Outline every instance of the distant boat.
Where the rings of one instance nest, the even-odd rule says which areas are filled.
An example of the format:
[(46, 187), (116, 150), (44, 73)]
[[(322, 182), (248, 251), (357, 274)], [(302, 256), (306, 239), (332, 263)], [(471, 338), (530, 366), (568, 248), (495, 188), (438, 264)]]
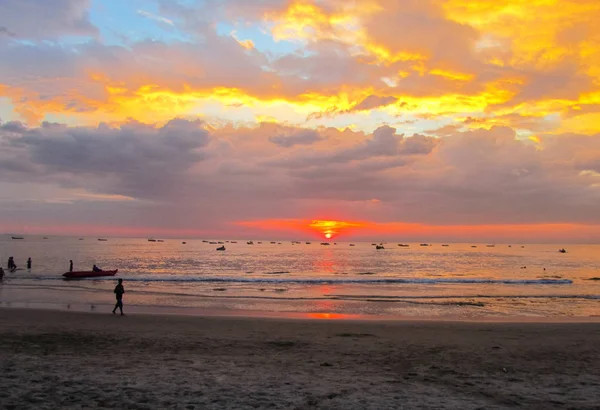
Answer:
[(224, 244), (224, 242), (220, 241), (219, 240), (218, 244)]
[(511, 246), (513, 245), (508, 245), (509, 248), (513, 247)]
[(209, 244), (213, 244), (213, 245), (218, 243), (214, 241), (210, 241), (212, 242), (209, 242)]
[(262, 242), (257, 242), (258, 244), (262, 244)]
[(477, 246), (473, 245), (472, 244), (471, 248), (477, 248)]
[(237, 244), (237, 241), (232, 241), (229, 243), (236, 244)]
[(80, 241), (84, 240), (84, 238), (79, 238)]
[(222, 246), (215, 249), (218, 251), (224, 251), (226, 250), (225, 246)]
[(164, 240), (158, 240), (155, 242), (164, 242)]
[(108, 239), (100, 238), (96, 239), (99, 241), (108, 241)]
[(442, 244), (443, 247), (447, 247), (450, 245), (446, 244)]
[(376, 246), (377, 244), (376, 243), (372, 243), (371, 246)]
[(399, 247), (408, 247), (411, 245), (403, 244), (398, 244)]
[(44, 240), (45, 238), (45, 240), (49, 238), (47, 237), (43, 237)]
[(210, 241), (204, 240), (202, 240), (203, 243), (207, 243)]
[(276, 244), (276, 242), (272, 241), (271, 240), (270, 244)]
[(149, 237), (148, 242), (156, 242), (156, 239), (152, 239), (150, 238)]
[(188, 243), (184, 241), (183, 243), (182, 241), (182, 244), (186, 244)]
[(321, 245), (325, 246), (329, 246), (331, 244), (327, 242), (322, 242)]
[(379, 249), (377, 250), (381, 249), (385, 249), (383, 245), (376, 245), (376, 249)]
[(252, 241), (247, 241), (247, 245), (252, 245), (255, 243)]
[(24, 239), (24, 237), (14, 236), (10, 237), (15, 240), (20, 240)]
[(430, 245), (426, 243), (423, 243), (419, 245), (425, 247), (430, 246)]
[(558, 252), (562, 253), (566, 253), (567, 251), (563, 248), (558, 250), (560, 251)]
[(305, 244), (309, 245), (312, 243), (310, 242), (305, 242)]
[(348, 246), (355, 246), (355, 244), (351, 244)]
[(495, 247), (495, 245), (486, 245), (486, 247)]

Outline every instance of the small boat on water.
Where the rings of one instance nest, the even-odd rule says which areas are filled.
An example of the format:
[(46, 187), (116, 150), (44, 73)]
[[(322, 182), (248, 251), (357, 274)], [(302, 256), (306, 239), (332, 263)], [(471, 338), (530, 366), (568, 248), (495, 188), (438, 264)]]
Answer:
[(381, 249), (385, 249), (383, 245), (376, 245), (376, 249), (379, 249), (377, 250)]
[(218, 251), (224, 251), (226, 250), (225, 246), (222, 246), (215, 249)]
[(155, 242), (164, 242), (164, 240), (158, 240)]
[(79, 238), (80, 241), (84, 240), (84, 238)]
[(94, 277), (101, 277), (114, 276), (118, 272), (118, 268), (114, 270), (98, 271), (99, 272), (91, 271), (83, 271), (65, 272), (62, 276), (68, 279), (76, 279)]
[(218, 243), (215, 241), (211, 241), (208, 243), (213, 245)]
[(108, 241), (108, 239), (100, 238), (96, 239), (99, 241)]
[(148, 241), (149, 242), (156, 242), (156, 239), (149, 238)]
[(399, 247), (408, 247), (411, 245), (405, 244), (398, 244)]
[(306, 245), (310, 245), (312, 243), (310, 242), (305, 242)]
[(236, 244), (237, 244), (237, 241), (232, 241), (229, 243)]
[(24, 237), (14, 236), (10, 237), (15, 240), (20, 240), (24, 239)]
[(43, 237), (44, 240), (47, 240), (49, 238), (47, 237)]
[(430, 246), (430, 245), (426, 243), (423, 243), (419, 245), (425, 247)]
[(331, 244), (327, 242), (322, 242), (321, 245), (325, 246), (329, 246)]
[(348, 246), (353, 246), (351, 247), (355, 246), (355, 244), (351, 244)]
[(187, 244), (187, 242), (183, 241), (182, 244)]
[(560, 248), (558, 252), (562, 253), (566, 253), (567, 252), (566, 249), (562, 248), (561, 250)]
[(252, 241), (247, 241), (247, 245), (252, 245), (255, 243)]

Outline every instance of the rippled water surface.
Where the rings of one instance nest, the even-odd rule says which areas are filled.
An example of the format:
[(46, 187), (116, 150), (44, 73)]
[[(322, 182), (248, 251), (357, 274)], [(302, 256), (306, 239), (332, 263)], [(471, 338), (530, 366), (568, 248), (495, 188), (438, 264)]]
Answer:
[[(47, 304), (104, 306), (111, 303), (115, 278), (89, 279), (73, 281), (62, 280), (61, 274), (68, 270), (69, 260), (73, 259), (76, 270), (89, 270), (94, 263), (104, 269), (120, 269), (117, 277), (124, 278), (127, 291), (126, 300), (127, 305), (182, 307), (200, 309), (239, 310), (403, 316), (444, 316), (469, 318), (507, 316), (555, 317), (560, 316), (600, 316), (600, 279), (600, 245), (561, 245), (568, 253), (559, 253), (557, 245), (485, 244), (440, 244), (400, 246), (396, 243), (385, 243), (385, 249), (377, 249), (370, 243), (339, 243), (326, 246), (318, 244), (261, 241), (247, 246), (246, 240), (224, 241), (225, 251), (215, 250), (220, 244), (211, 244), (198, 240), (166, 240), (162, 242), (150, 242), (145, 239), (108, 238), (106, 242), (91, 238), (53, 237), (29, 237), (19, 240), (0, 235), (0, 257), (4, 266), (11, 255), (22, 270), (7, 274), (0, 288), (0, 304), (5, 305)], [(29, 256), (33, 261), (32, 269), (27, 271), (25, 262)]]

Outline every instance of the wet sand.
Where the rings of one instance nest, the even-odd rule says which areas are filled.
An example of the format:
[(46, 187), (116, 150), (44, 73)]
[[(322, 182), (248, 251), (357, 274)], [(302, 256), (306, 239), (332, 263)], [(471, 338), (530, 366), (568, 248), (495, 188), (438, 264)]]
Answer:
[(474, 409), (533, 408), (546, 409), (599, 409), (600, 388), (600, 323), (491, 323), (304, 320), (160, 315), (134, 315), (122, 317), (113, 315), (0, 308), (0, 407), (8, 409), (103, 408), (138, 409), (284, 408), (363, 409), (407, 408)]

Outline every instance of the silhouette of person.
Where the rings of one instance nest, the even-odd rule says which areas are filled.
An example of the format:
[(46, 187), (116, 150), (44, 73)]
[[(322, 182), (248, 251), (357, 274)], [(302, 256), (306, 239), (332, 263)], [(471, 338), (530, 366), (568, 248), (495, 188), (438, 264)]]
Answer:
[(92, 269), (94, 273), (95, 272), (101, 272), (102, 270), (94, 264)]
[(123, 304), (122, 299), (123, 295), (125, 292), (124, 288), (122, 284), (122, 279), (119, 279), (118, 282), (117, 286), (115, 287), (114, 291), (116, 298), (116, 303), (114, 308), (112, 312), (114, 314), (116, 313), (116, 309), (119, 308), (120, 310), (121, 315), (124, 315), (123, 310)]
[(71, 259), (70, 262), (69, 272), (73, 272), (73, 262)]
[(27, 261), (27, 269), (31, 269), (32, 265), (32, 260), (30, 256)]
[(2, 281), (3, 280), (4, 272), (3, 268), (1, 266), (0, 269), (0, 281)]

